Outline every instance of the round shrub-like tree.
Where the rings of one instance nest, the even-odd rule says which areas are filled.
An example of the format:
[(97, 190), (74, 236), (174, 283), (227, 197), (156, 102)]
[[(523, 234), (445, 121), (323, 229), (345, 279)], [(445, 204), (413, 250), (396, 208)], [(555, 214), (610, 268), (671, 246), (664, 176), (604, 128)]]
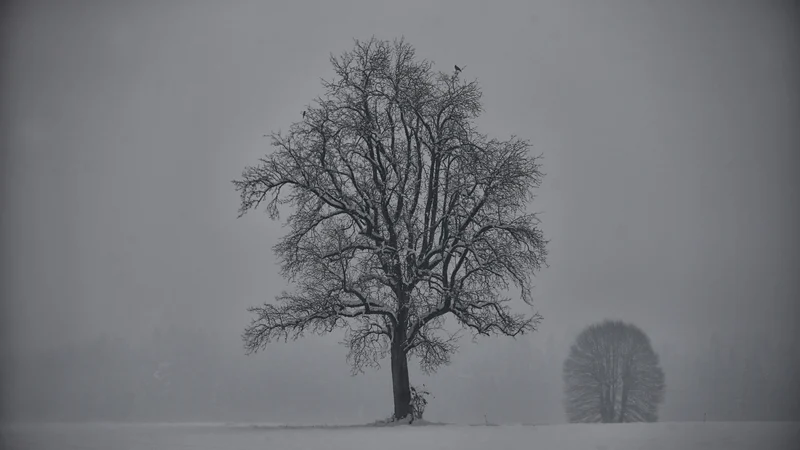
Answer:
[(636, 326), (619, 321), (608, 320), (588, 327), (579, 334), (563, 366), (566, 414), (570, 422), (600, 422), (604, 423), (641, 422), (657, 422), (657, 408), (664, 398), (665, 377), (657, 355), (652, 347), (648, 336)]

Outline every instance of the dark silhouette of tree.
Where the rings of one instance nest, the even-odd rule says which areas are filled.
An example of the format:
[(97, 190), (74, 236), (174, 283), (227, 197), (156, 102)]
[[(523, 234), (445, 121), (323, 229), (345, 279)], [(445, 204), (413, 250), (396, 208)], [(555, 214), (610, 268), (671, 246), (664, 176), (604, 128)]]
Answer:
[(273, 220), (278, 217), (278, 205), (289, 204), (294, 210), (287, 220), (290, 232), (273, 248), (282, 263), (282, 274), (295, 283), (296, 292), (280, 294), (278, 303), (249, 308), (255, 317), (242, 334), (248, 354), (256, 352), (275, 340), (301, 337), (305, 332), (324, 333), (343, 327), (354, 374), (388, 356), (391, 361), (395, 420), (407, 417), (412, 410), (407, 357), (413, 355), (428, 374), (449, 361), (456, 349), (456, 337), (442, 328), (446, 315), (477, 335), (500, 334), (514, 336), (534, 330), (541, 316), (513, 313), (504, 294), (512, 283), (521, 293), (522, 300), (529, 304), (532, 275), (545, 264), (545, 243), (536, 215), (525, 210), (542, 178), (539, 157), (529, 155), (529, 143), (513, 137), (507, 140), (489, 139), (475, 130), (474, 120), (482, 110), (477, 82), (464, 82), (454, 75), (433, 71), (431, 62), (416, 60), (413, 47), (402, 41), (389, 42), (373, 39), (331, 59), (336, 78), (322, 83), (326, 93), (307, 112), (304, 122), (292, 124), (287, 133), (272, 133), (274, 152), (246, 170), (234, 183), (241, 196), (240, 216), (264, 203)]
[(601, 323), (592, 325), (581, 332), (572, 346), (563, 367), (565, 390), (565, 407), (569, 422), (657, 422), (657, 408), (664, 398), (665, 378), (657, 355), (653, 350), (646, 334), (636, 326), (619, 321), (607, 320)]

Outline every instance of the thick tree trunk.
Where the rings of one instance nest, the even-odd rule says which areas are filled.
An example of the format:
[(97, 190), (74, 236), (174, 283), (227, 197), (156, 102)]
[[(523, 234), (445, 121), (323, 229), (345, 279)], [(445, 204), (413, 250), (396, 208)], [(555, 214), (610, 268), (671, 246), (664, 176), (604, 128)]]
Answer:
[(411, 397), (407, 355), (401, 347), (401, 341), (396, 339), (392, 342), (391, 355), (391, 362), (394, 408), (394, 418), (397, 420), (405, 418), (411, 414)]

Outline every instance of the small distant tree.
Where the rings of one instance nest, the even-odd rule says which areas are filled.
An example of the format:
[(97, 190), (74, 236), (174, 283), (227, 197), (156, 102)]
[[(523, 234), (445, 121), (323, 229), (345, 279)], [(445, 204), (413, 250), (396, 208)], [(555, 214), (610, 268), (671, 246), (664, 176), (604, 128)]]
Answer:
[(255, 317), (242, 336), (249, 354), (274, 341), (300, 337), (306, 332), (326, 333), (343, 327), (354, 374), (366, 367), (377, 367), (380, 359), (390, 356), (395, 419), (407, 418), (414, 408), (408, 370), (408, 357), (416, 357), (424, 371), (430, 372), (449, 361), (456, 348), (456, 337), (443, 328), (445, 317), (451, 317), (476, 335), (502, 334), (513, 337), (534, 330), (541, 316), (511, 312), (505, 293), (512, 283), (518, 289), (524, 302), (531, 304), (530, 288), (533, 274), (545, 264), (545, 243), (536, 215), (525, 211), (542, 178), (538, 156), (531, 156), (528, 142), (512, 137), (507, 140), (490, 139), (476, 130), (474, 122), (482, 110), (478, 83), (463, 80), (458, 73), (433, 72), (431, 62), (416, 59), (413, 47), (401, 40), (393, 43), (374, 39), (356, 43), (354, 50), (330, 59), (336, 76), (323, 84), (326, 93), (284, 134), (271, 135), (276, 151), (245, 171), (234, 183), (241, 196), (240, 216), (264, 203), (273, 220), (278, 217), (278, 205), (289, 204), (295, 208), (287, 221), (289, 232), (274, 248), (282, 263), (283, 274), (295, 283), (296, 291), (279, 295), (278, 303), (250, 308)]
[(563, 366), (566, 413), (570, 422), (599, 422), (606, 423), (619, 422), (656, 422), (658, 417), (657, 410), (664, 398), (665, 377), (659, 363), (659, 357), (654, 351), (646, 334), (636, 326), (619, 321), (606, 320), (588, 327), (578, 335)]

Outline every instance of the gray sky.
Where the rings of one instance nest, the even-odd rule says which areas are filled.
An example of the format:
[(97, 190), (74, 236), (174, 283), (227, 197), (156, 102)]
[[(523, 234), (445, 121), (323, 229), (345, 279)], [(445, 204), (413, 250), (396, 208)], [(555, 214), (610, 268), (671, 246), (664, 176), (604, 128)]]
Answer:
[[(245, 307), (271, 299), (288, 285), (278, 275), (270, 248), (283, 231), (263, 213), (236, 220), (238, 197), (230, 181), (269, 149), (265, 133), (287, 128), (320, 90), (319, 78), (331, 76), (328, 55), (351, 49), (353, 39), (404, 37), (443, 71), (457, 64), (483, 87), (486, 110), (481, 131), (500, 138), (514, 133), (531, 141), (544, 158), (545, 181), (536, 202), (550, 246), (550, 267), (539, 274), (534, 296), (545, 321), (529, 342), (542, 349), (551, 334), (562, 349), (584, 325), (608, 317), (630, 320), (676, 353), (696, 351), (714, 335), (755, 334), (773, 340), (797, 340), (800, 260), (797, 166), (800, 128), (797, 9), (776, 1), (638, 1), (586, 0), (343, 2), (174, 1), (156, 2), (27, 0), (12, 8), (4, 45), (2, 103), (5, 124), (2, 175), (2, 294), (6, 352), (42, 349), (107, 333), (135, 342), (151, 336), (156, 326), (180, 329), (202, 326), (229, 352), (241, 352), (240, 334), (249, 317)], [(498, 343), (465, 347), (466, 359), (482, 357)], [(315, 362), (289, 351), (292, 367), (316, 370)], [(344, 348), (334, 347), (332, 359), (342, 359), (340, 383), (348, 383)], [(330, 340), (314, 339), (303, 345), (321, 352), (330, 347)]]

